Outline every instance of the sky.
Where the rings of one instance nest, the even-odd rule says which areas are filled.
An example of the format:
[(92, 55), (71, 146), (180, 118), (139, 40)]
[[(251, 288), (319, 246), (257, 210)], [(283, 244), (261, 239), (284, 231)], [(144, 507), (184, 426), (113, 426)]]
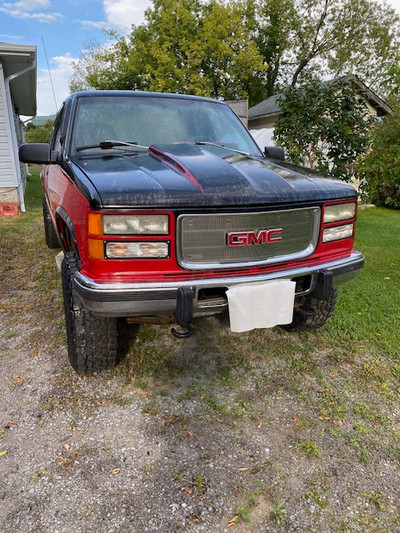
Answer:
[[(72, 74), (72, 63), (79, 58), (83, 49), (93, 43), (105, 43), (108, 38), (104, 33), (104, 29), (114, 29), (121, 35), (129, 33), (132, 25), (137, 25), (143, 22), (145, 9), (151, 5), (151, 0), (10, 0), (0, 0), (0, 42), (25, 45), (35, 45), (37, 49), (37, 115), (51, 115), (55, 113), (69, 93), (68, 85)], [(400, 0), (380, 0), (391, 5), (400, 13)], [(52, 83), (53, 84), (55, 97), (53, 95)]]
[[(115, 29), (120, 35), (129, 33), (132, 24), (136, 25), (143, 22), (145, 9), (151, 5), (150, 0), (26, 0), (7, 1), (0, 0), (0, 42), (24, 45), (33, 45), (37, 47), (37, 116), (55, 114), (69, 93), (68, 85), (72, 74), (72, 62), (80, 57), (81, 51), (91, 43), (102, 43), (108, 40), (103, 29)], [(55, 99), (53, 95), (52, 82), (54, 87)]]

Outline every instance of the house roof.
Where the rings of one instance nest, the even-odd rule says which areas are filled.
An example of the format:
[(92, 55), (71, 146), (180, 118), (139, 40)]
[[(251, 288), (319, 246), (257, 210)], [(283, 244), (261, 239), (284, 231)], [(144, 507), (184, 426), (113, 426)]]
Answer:
[(29, 116), (36, 116), (36, 83), (37, 79), (36, 70), (36, 46), (19, 45), (4, 43), (0, 43), (0, 60), (4, 73), (5, 79), (26, 69), (31, 68), (20, 75), (10, 79), (10, 88), (12, 99), (18, 114)]
[(388, 114), (392, 114), (393, 110), (388, 104), (377, 95), (364, 83), (355, 75), (348, 75), (337, 79), (352, 82), (357, 88), (359, 93), (363, 94), (371, 106), (375, 108), (377, 111), (378, 116), (384, 116)]
[[(365, 84), (355, 75), (348, 75), (331, 81), (333, 82), (343, 80), (353, 83), (356, 87), (358, 92), (364, 95), (370, 105), (376, 109), (378, 117), (393, 113), (392, 108), (383, 100), (379, 97)], [(275, 96), (271, 96), (249, 109), (248, 116), (249, 120), (264, 117), (268, 117), (280, 114), (281, 110), (278, 104)]]
[(276, 100), (276, 96), (271, 96), (254, 106), (249, 109), (248, 114), (248, 118), (250, 119), (267, 116), (276, 115), (281, 112), (280, 108)]

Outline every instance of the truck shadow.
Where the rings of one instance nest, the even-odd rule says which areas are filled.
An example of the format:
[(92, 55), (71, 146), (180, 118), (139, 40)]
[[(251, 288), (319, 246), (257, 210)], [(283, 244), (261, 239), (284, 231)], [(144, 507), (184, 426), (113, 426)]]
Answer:
[(157, 326), (146, 324), (130, 324), (121, 321), (119, 332), (119, 351), (120, 363), (128, 375), (130, 381), (139, 378), (148, 377), (162, 384), (171, 383), (171, 378), (175, 381), (202, 380), (206, 377), (212, 381), (221, 374), (230, 374), (236, 367), (244, 368), (249, 367), (251, 354), (243, 350), (242, 339), (238, 334), (232, 334), (227, 326), (228, 322), (226, 316), (197, 319), (193, 322), (194, 332), (191, 337), (183, 339), (177, 339), (170, 332), (172, 325)]

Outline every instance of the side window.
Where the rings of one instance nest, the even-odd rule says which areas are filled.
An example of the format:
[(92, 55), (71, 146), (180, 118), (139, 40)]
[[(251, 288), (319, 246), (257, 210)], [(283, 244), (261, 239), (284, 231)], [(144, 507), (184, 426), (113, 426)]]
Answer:
[(64, 138), (64, 127), (63, 129), (64, 121), (65, 109), (63, 105), (57, 116), (54, 127), (51, 144), (52, 150), (59, 151), (62, 149)]

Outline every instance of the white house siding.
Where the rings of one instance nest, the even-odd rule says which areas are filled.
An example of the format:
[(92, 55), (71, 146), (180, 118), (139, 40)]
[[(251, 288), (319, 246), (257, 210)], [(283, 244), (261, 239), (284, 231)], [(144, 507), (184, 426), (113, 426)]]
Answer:
[(6, 101), (4, 78), (2, 69), (0, 69), (0, 203), (14, 201), (18, 201), (17, 188), (17, 177), (13, 155), (10, 126), (8, 116)]

